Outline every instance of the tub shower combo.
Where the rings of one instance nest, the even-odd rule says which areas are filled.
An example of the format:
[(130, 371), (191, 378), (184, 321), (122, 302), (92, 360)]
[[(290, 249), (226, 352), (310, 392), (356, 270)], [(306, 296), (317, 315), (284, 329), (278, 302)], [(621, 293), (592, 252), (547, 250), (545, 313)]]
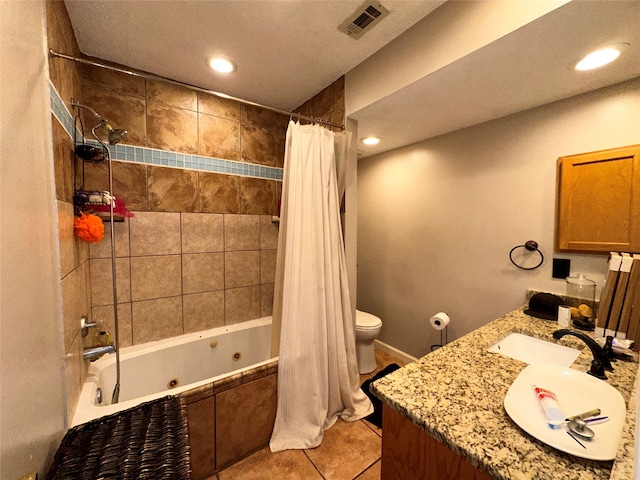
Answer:
[[(126, 423), (133, 410), (145, 411), (157, 407), (157, 403), (173, 399), (180, 404), (182, 418), (185, 423), (198, 404), (214, 402), (218, 395), (225, 396), (244, 395), (244, 387), (253, 381), (272, 389), (268, 393), (275, 399), (275, 380), (278, 358), (271, 358), (271, 316), (156, 341), (120, 348), (115, 244), (113, 180), (110, 147), (120, 142), (127, 134), (125, 130), (113, 128), (108, 121), (93, 109), (72, 99), (73, 108), (88, 110), (95, 122), (91, 130), (96, 145), (76, 144), (76, 155), (84, 161), (107, 164), (109, 190), (104, 192), (86, 192), (83, 184), (74, 194), (74, 202), (80, 213), (84, 206), (94, 204), (109, 205), (110, 241), (114, 329), (113, 341), (100, 345), (84, 348), (83, 357), (91, 362), (71, 423), (71, 432), (83, 432), (99, 423), (104, 424), (121, 420)], [(204, 417), (204, 427), (189, 425), (189, 441), (192, 455), (198, 456), (198, 450), (207, 450), (210, 446), (193, 443), (192, 437), (215, 436), (214, 444), (245, 443), (242, 439), (234, 440), (238, 432), (208, 429), (214, 412), (209, 410)], [(222, 447), (215, 458), (208, 461), (209, 466), (195, 477), (208, 476), (218, 469), (233, 463), (268, 440), (257, 435), (255, 445), (249, 444), (224, 452)], [(263, 426), (260, 430), (270, 430), (275, 412), (275, 400), (273, 408), (259, 409), (252, 415), (252, 422)], [(84, 338), (95, 324), (83, 317), (81, 321), (81, 333)], [(126, 442), (114, 438), (119, 448), (125, 448)], [(101, 130), (107, 134), (106, 142), (97, 134)], [(76, 194), (83, 198), (76, 202)]]
[[(178, 399), (188, 426), (192, 463), (192, 478), (206, 478), (268, 443), (276, 417), (276, 393), (279, 358), (272, 345), (272, 317), (267, 317), (143, 344), (120, 348), (116, 272), (113, 184), (111, 156), (108, 146), (118, 144), (126, 135), (127, 131), (115, 128), (92, 108), (72, 100), (72, 107), (89, 111), (95, 123), (90, 132), (103, 149), (76, 146), (76, 155), (86, 161), (101, 162), (100, 155), (104, 155), (108, 168), (109, 192), (96, 192), (108, 195), (103, 205), (109, 205), (110, 240), (114, 327), (114, 343), (85, 349), (84, 358), (92, 361), (72, 420), (73, 430), (78, 431), (96, 424), (93, 420), (106, 421), (114, 416), (124, 418), (140, 406), (148, 405), (166, 398), (173, 400)], [(134, 71), (59, 53), (49, 49), (50, 57), (64, 59), (148, 80), (184, 88), (288, 116), (290, 120), (296, 119), (344, 131), (345, 125), (256, 103), (152, 74)], [(343, 312), (338, 316), (347, 324), (349, 308), (341, 303)], [(354, 384), (358, 382), (357, 367), (350, 374)], [(345, 154), (350, 138), (345, 136), (343, 143)], [(99, 138), (97, 130), (107, 134), (107, 140)], [(84, 323), (84, 333), (95, 324)], [(280, 332), (279, 320), (273, 329)], [(124, 374), (121, 382), (121, 368)], [(214, 448), (210, 447), (212, 437)]]

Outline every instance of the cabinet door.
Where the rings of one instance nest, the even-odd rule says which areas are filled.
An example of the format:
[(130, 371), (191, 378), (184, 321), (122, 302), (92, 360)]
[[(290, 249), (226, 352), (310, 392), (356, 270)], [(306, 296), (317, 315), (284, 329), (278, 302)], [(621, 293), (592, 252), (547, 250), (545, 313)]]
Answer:
[(556, 234), (556, 244), (558, 250), (594, 252), (624, 251), (640, 251), (640, 146), (639, 145), (558, 158), (558, 204)]

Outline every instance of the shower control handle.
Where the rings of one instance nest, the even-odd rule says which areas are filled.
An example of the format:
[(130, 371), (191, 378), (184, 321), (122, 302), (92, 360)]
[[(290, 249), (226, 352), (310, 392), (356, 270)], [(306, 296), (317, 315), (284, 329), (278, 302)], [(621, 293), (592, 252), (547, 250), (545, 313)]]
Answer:
[(81, 317), (80, 324), (80, 329), (82, 338), (85, 338), (88, 334), (88, 332), (89, 328), (96, 327), (98, 323), (89, 323), (87, 314)]

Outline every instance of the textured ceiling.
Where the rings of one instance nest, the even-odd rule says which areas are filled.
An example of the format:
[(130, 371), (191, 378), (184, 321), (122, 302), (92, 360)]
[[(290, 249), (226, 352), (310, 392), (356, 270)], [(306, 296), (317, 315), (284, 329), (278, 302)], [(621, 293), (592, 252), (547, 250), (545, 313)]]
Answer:
[[(359, 136), (376, 135), (384, 140), (374, 147), (359, 146), (359, 153), (362, 158), (552, 102), (584, 93), (640, 76), (640, 1), (574, 1), (562, 6), (485, 46), (480, 48), (357, 112), (352, 112), (350, 117), (358, 121)], [(631, 43), (618, 61), (598, 70), (578, 72), (571, 68), (581, 57), (592, 49), (618, 42)]]
[[(358, 40), (354, 40), (338, 30), (338, 26), (362, 4), (362, 0), (271, 0), (200, 1), (184, 0), (162, 1), (125, 1), (65, 0), (80, 50), (85, 54), (240, 98), (287, 110), (297, 107), (388, 43), (441, 4), (445, 0), (429, 0), (413, 1), (384, 0), (383, 4), (392, 13)], [(234, 60), (238, 66), (237, 72), (226, 77), (212, 72), (205, 63), (207, 57), (214, 54), (222, 54)]]

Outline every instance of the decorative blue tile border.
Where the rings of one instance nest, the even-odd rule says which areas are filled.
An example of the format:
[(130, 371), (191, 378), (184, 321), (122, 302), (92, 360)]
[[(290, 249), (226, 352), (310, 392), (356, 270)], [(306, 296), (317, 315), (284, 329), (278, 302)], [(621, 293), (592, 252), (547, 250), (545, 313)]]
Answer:
[[(261, 178), (282, 181), (283, 175), (283, 169), (249, 163), (175, 152), (150, 148), (118, 144), (114, 146), (108, 146), (112, 159), (147, 164), (196, 170)], [(73, 117), (67, 109), (59, 94), (50, 81), (50, 104), (52, 112), (60, 122), (72, 139), (75, 128)], [(90, 139), (85, 139), (86, 144), (99, 145), (97, 141)], [(83, 135), (78, 131), (75, 137), (80, 141)]]

